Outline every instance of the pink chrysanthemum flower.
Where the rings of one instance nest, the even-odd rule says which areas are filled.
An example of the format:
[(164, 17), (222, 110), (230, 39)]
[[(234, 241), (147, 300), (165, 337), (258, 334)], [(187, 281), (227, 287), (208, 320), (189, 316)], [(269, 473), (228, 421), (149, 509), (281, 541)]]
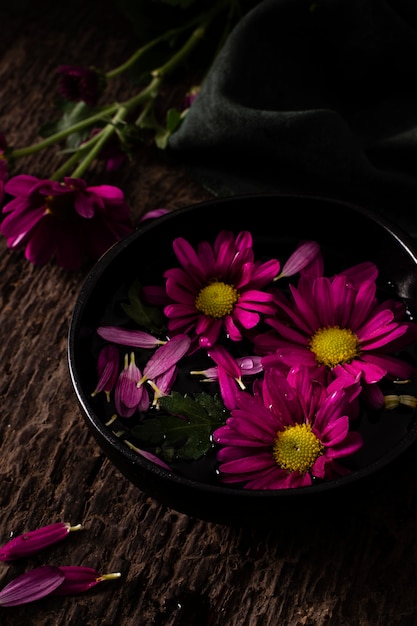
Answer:
[(96, 104), (105, 86), (105, 76), (101, 71), (93, 67), (89, 67), (68, 65), (62, 65), (57, 69), (58, 79), (58, 89), (61, 95), (71, 101), (83, 101), (92, 107)]
[(49, 180), (41, 180), (29, 175), (18, 175), (8, 180), (4, 190), (14, 198), (2, 208), (6, 216), (0, 226), (0, 231), (7, 239), (9, 248), (25, 248), (25, 256), (34, 265), (43, 265), (55, 256), (57, 264), (68, 271), (79, 270), (87, 259), (95, 261), (112, 245), (126, 235), (133, 231), (129, 208), (125, 201), (123, 192), (117, 187), (105, 185), (88, 187), (83, 179), (64, 178), (64, 182), (56, 182)]
[(263, 382), (257, 382), (254, 395), (242, 390), (236, 397), (237, 408), (233, 409), (225, 425), (213, 432), (213, 440), (222, 447), (218, 452), (220, 479), (225, 483), (237, 483), (248, 489), (286, 489), (311, 485), (315, 479), (327, 480), (350, 473), (348, 469), (337, 461), (352, 454), (363, 446), (361, 434), (350, 430), (350, 421), (356, 410), (355, 399), (359, 390), (358, 383), (347, 389), (327, 389), (311, 377), (309, 367), (291, 369), (287, 376), (279, 370), (271, 369), (265, 372)]
[(341, 386), (350, 384), (359, 377), (365, 402), (372, 408), (382, 408), (384, 404), (383, 393), (376, 384), (386, 377), (393, 379), (409, 379), (416, 375), (416, 368), (404, 359), (396, 358), (394, 353), (408, 346), (417, 339), (417, 324), (407, 321), (405, 307), (401, 302), (392, 300), (378, 302), (376, 279), (378, 272), (376, 266), (365, 262), (331, 278), (308, 276), (301, 277), (297, 287), (290, 286), (290, 298), (281, 292), (275, 291), (277, 313), (265, 321), (273, 329), (254, 338), (255, 353), (265, 355), (262, 361), (264, 367), (290, 367), (300, 364), (313, 368), (316, 376), (325, 384), (336, 379)]
[[(168, 319), (168, 328), (171, 333), (185, 333), (198, 338), (200, 347), (209, 348), (216, 343), (222, 331), (233, 341), (241, 341), (243, 330), (252, 329), (259, 323), (261, 315), (272, 314), (274, 310), (271, 293), (261, 290), (279, 273), (280, 265), (279, 261), (274, 259), (261, 263), (255, 261), (251, 235), (248, 231), (240, 232), (235, 239), (232, 232), (223, 230), (219, 233), (213, 245), (206, 241), (200, 242), (196, 251), (184, 238), (176, 238), (173, 243), (173, 249), (182, 267), (169, 269), (164, 274), (166, 281), (166, 294), (170, 302), (163, 310)], [(149, 296), (152, 292), (152, 298), (159, 296), (156, 289), (150, 288), (143, 291)]]

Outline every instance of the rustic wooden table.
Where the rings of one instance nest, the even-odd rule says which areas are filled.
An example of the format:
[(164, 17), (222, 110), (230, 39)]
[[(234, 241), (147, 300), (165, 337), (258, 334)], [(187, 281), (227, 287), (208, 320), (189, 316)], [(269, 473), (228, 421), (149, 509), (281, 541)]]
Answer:
[[(71, 313), (86, 272), (69, 275), (52, 264), (39, 268), (29, 265), (21, 252), (11, 252), (0, 238), (0, 386), (1, 408), (0, 433), (0, 545), (11, 536), (61, 520), (82, 524), (84, 529), (35, 557), (12, 564), (0, 563), (0, 588), (21, 572), (42, 564), (91, 566), (103, 573), (121, 571), (120, 580), (100, 584), (95, 591), (75, 596), (46, 598), (26, 606), (0, 609), (1, 626), (177, 626), (417, 626), (417, 479), (417, 456), (412, 451), (393, 467), (384, 493), (371, 494), (367, 502), (334, 525), (313, 524), (295, 529), (278, 526), (267, 531), (228, 527), (194, 519), (162, 505), (131, 485), (105, 458), (82, 420), (71, 385), (67, 363), (67, 334)], [(62, 3), (16, 3), (0, 10), (0, 129), (11, 144), (23, 146), (36, 139), (38, 126), (54, 114), (55, 68), (62, 63), (98, 64), (106, 68), (114, 67), (135, 49), (135, 38), (128, 24), (110, 4), (77, 1)], [(172, 209), (211, 198), (210, 194), (161, 151), (146, 144), (127, 167), (107, 180), (123, 188), (137, 217), (149, 209), (164, 207)], [(53, 150), (18, 164), (17, 171), (45, 177), (57, 167), (58, 157)]]

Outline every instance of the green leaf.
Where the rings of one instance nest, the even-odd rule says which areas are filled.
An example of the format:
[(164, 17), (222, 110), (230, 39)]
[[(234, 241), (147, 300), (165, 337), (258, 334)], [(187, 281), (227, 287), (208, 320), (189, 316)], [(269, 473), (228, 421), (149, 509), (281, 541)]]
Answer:
[(167, 129), (172, 133), (176, 130), (181, 122), (182, 118), (181, 112), (173, 108), (172, 108), (168, 110), (166, 118)]
[(183, 115), (178, 110), (174, 109), (169, 109), (167, 113), (166, 120), (166, 128), (162, 128), (155, 133), (155, 142), (158, 148), (163, 149), (167, 148), (168, 139), (181, 123)]
[(174, 415), (179, 415), (191, 421), (196, 421), (209, 422), (214, 426), (221, 424), (224, 420), (224, 406), (218, 396), (213, 396), (205, 392), (198, 394), (184, 396), (178, 392), (174, 391), (170, 395), (161, 397), (159, 403), (161, 408)]
[(128, 291), (128, 303), (121, 303), (121, 306), (124, 311), (130, 318), (141, 326), (153, 332), (161, 332), (166, 330), (165, 323), (165, 319), (161, 311), (158, 307), (154, 307), (144, 304), (140, 297), (142, 287), (138, 280), (135, 280), (130, 287)]
[(227, 416), (224, 406), (219, 398), (203, 392), (194, 396), (183, 396), (177, 392), (173, 392), (168, 396), (160, 397), (160, 410), (168, 412), (146, 419), (131, 430), (131, 434), (143, 444), (157, 449), (156, 453), (168, 462), (177, 461), (190, 461), (200, 459), (212, 447), (211, 436), (213, 430), (224, 424)]
[(62, 116), (56, 120), (47, 123), (42, 126), (40, 130), (40, 135), (45, 138), (62, 130), (64, 130), (71, 125), (80, 121), (91, 115), (92, 108), (87, 105), (83, 102), (71, 102), (64, 100), (55, 104), (62, 110)]

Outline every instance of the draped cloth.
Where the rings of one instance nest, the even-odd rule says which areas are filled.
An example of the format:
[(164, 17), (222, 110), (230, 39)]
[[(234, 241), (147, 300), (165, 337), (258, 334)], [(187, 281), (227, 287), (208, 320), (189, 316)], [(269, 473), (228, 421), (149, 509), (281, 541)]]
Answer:
[(409, 0), (264, 0), (244, 16), (229, 36), (203, 82), (199, 93), (178, 130), (171, 136), (168, 148), (210, 191), (219, 196), (264, 192), (284, 192), (319, 195), (361, 204), (383, 214), (417, 238), (417, 1)]

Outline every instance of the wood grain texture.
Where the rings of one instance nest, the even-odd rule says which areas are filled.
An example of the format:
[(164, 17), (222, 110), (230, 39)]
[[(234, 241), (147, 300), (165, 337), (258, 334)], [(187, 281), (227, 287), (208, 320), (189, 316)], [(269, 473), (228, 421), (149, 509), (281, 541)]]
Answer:
[[(72, 310), (86, 272), (69, 275), (52, 264), (41, 268), (30, 266), (21, 253), (8, 251), (5, 240), (0, 238), (0, 400), (0, 544), (11, 536), (60, 520), (83, 524), (83, 529), (38, 556), (11, 564), (0, 563), (0, 587), (18, 574), (41, 564), (91, 566), (102, 572), (121, 571), (121, 580), (99, 584), (95, 591), (74, 597), (48, 597), (31, 605), (0, 610), (1, 626), (417, 626), (417, 595), (415, 591), (417, 567), (417, 460), (412, 452), (393, 468), (384, 492), (373, 495), (350, 515), (342, 514), (336, 523), (291, 526), (284, 524), (268, 531), (222, 526), (194, 519), (161, 505), (128, 483), (103, 455), (82, 421), (71, 385), (67, 363), (67, 333)], [(98, 63), (106, 69), (116, 66), (135, 48), (134, 34), (110, 3), (73, 2), (61, 3), (36, 2), (36, 10), (18, 11), (18, 6), (0, 9), (0, 129), (12, 144), (25, 145), (36, 139), (36, 129), (53, 114), (54, 70), (61, 63)], [(148, 210), (164, 206), (171, 209), (208, 199), (211, 195), (163, 153), (145, 144), (128, 166), (105, 181), (124, 187), (136, 217)], [(18, 165), (18, 170), (45, 177), (57, 167), (58, 159), (53, 149)], [(103, 182), (100, 168), (91, 173)], [(173, 86), (171, 92), (176, 98), (181, 92)]]

